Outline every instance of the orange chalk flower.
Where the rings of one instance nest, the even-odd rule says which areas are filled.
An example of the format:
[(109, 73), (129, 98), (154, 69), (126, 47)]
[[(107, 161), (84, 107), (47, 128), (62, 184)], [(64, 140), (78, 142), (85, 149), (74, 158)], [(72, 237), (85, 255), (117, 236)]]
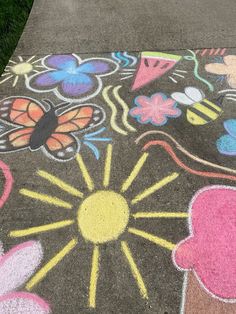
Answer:
[(205, 70), (208, 72), (219, 75), (226, 75), (229, 86), (233, 88), (236, 88), (236, 56), (234, 55), (228, 55), (223, 58), (223, 63), (212, 63), (205, 65)]

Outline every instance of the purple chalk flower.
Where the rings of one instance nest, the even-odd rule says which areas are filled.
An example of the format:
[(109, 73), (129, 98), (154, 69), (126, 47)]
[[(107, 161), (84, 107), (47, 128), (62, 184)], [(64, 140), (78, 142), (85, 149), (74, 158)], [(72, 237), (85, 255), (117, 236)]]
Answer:
[(112, 60), (104, 58), (93, 58), (82, 60), (76, 55), (55, 55), (44, 57), (43, 64), (48, 70), (32, 75), (26, 83), (28, 88), (36, 92), (44, 92), (53, 91), (60, 99), (74, 101), (83, 101), (93, 97), (98, 94), (102, 87), (102, 82), (101, 77), (109, 75), (113, 73), (118, 69), (118, 65)]

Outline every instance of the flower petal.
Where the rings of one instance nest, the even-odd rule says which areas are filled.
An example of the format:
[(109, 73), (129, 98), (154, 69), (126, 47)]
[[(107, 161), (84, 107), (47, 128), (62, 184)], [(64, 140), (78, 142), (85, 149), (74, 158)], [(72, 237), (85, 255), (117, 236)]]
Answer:
[(221, 75), (226, 75), (228, 72), (228, 66), (224, 64), (218, 63), (212, 63), (210, 64), (206, 64), (205, 66), (205, 70), (210, 73)]
[(236, 139), (229, 135), (223, 135), (217, 140), (216, 145), (219, 152), (225, 155), (236, 156)]
[(66, 97), (77, 97), (85, 94), (94, 90), (94, 88), (97, 88), (97, 80), (93, 79), (88, 75), (82, 73), (75, 75), (71, 75), (64, 79), (64, 80), (61, 84), (61, 94), (65, 96)]
[(5, 296), (0, 297), (0, 313), (3, 314), (48, 314), (50, 313), (50, 309), (47, 303), (41, 298), (34, 294), (22, 292), (13, 292), (15, 293), (10, 293), (5, 295)]
[(77, 67), (78, 65), (78, 60), (72, 55), (54, 55), (47, 57), (45, 60), (45, 64), (49, 67), (62, 70), (66, 69), (69, 67)]
[(59, 82), (65, 79), (67, 75), (69, 74), (64, 71), (48, 71), (48, 72), (34, 76), (31, 80), (31, 85), (35, 85), (40, 88), (44, 87), (49, 88), (51, 88), (57, 85), (58, 83)]
[(92, 59), (94, 60), (83, 62), (78, 68), (79, 72), (81, 72), (91, 74), (106, 74), (114, 70), (116, 65), (109, 61), (102, 60), (96, 59)]
[(28, 241), (14, 247), (8, 252), (0, 258), (0, 295), (7, 293), (16, 289), (27, 281), (31, 277), (35, 270), (39, 265), (42, 259), (43, 255), (42, 248), (40, 242), (36, 241)]
[(230, 119), (225, 121), (224, 122), (224, 127), (226, 130), (231, 136), (236, 138), (236, 119)]

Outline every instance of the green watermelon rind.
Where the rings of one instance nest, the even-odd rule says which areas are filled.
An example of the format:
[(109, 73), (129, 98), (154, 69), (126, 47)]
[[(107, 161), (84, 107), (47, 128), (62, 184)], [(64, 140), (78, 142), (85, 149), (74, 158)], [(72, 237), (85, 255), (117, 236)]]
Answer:
[(142, 57), (147, 58), (160, 58), (172, 60), (178, 61), (183, 57), (181, 56), (176, 55), (172, 54), (169, 54), (160, 52), (146, 51), (141, 53), (141, 59)]

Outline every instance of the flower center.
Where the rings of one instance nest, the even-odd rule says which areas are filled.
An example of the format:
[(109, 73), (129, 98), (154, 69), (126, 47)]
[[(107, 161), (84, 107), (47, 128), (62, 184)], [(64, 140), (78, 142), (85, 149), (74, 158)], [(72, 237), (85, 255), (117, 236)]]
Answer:
[(30, 73), (32, 71), (33, 67), (30, 63), (24, 62), (17, 64), (11, 67), (12, 72), (16, 74), (17, 75), (22, 75)]
[(116, 240), (124, 231), (128, 223), (129, 219), (129, 208), (127, 202), (123, 196), (113, 191), (97, 191), (85, 199), (81, 204), (78, 210), (78, 214), (77, 219), (79, 228), (82, 235), (85, 239), (90, 241), (94, 243), (104, 243), (112, 240)]

